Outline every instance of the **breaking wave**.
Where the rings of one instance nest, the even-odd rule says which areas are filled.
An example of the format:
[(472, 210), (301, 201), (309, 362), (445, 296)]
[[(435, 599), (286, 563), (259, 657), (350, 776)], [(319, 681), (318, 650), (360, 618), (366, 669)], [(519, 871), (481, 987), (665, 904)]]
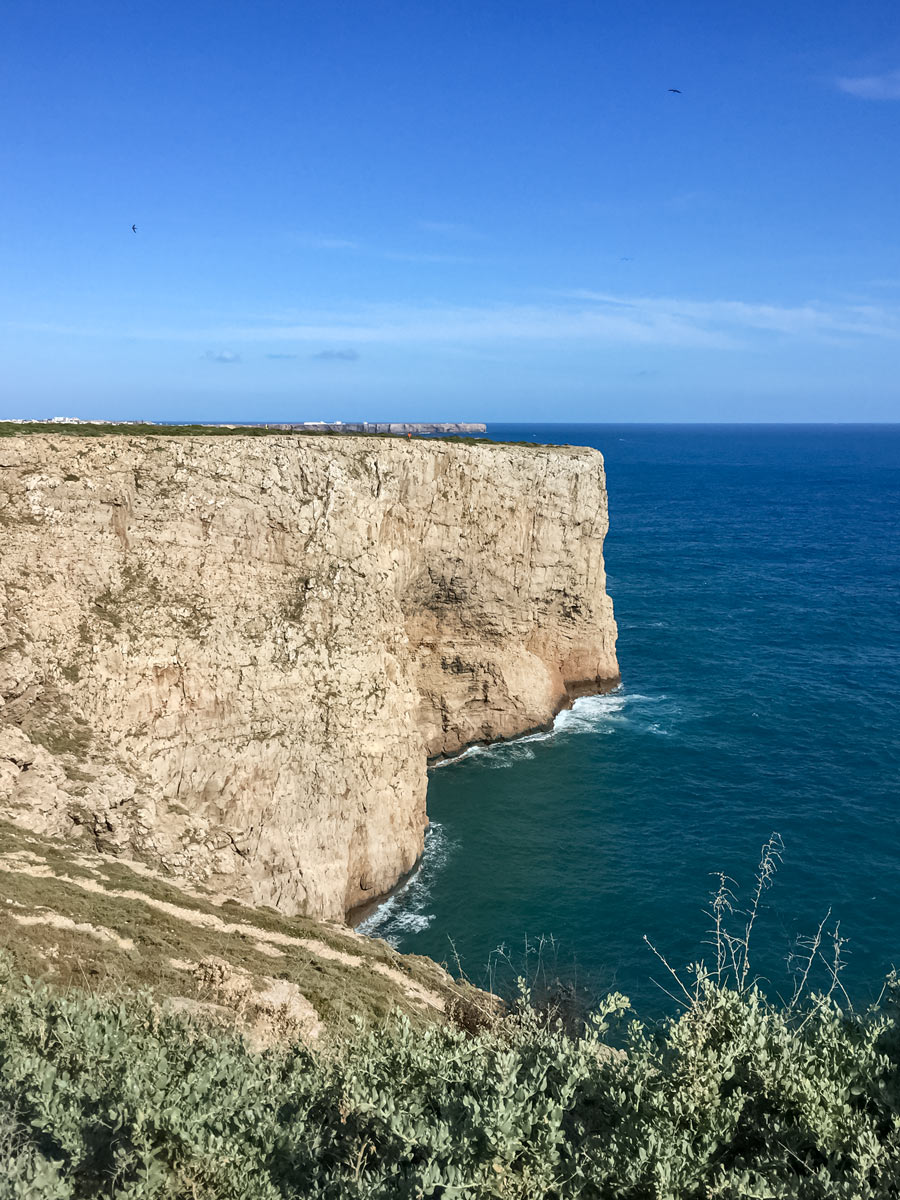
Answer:
[[(653, 697), (626, 691), (621, 685), (611, 693), (577, 698), (571, 707), (560, 712), (549, 730), (526, 735), (511, 741), (469, 747), (458, 755), (432, 764), (431, 771), (466, 762), (488, 769), (508, 769), (526, 760), (533, 759), (544, 744), (569, 738), (612, 734), (628, 725), (637, 732), (666, 736), (670, 731), (667, 725), (680, 710), (664, 696)], [(409, 935), (423, 931), (432, 924), (435, 915), (431, 910), (431, 888), (457, 847), (443, 826), (435, 821), (426, 832), (423, 856), (417, 871), (371, 915), (359, 924), (357, 930), (364, 935), (381, 938), (396, 947)]]
[(423, 856), (419, 867), (406, 883), (395, 891), (378, 909), (358, 925), (356, 931), (366, 936), (381, 938), (396, 947), (406, 935), (427, 929), (435, 917), (429, 910), (431, 897), (430, 883), (446, 864), (455, 846), (440, 823), (432, 822), (426, 832)]
[(509, 741), (469, 747), (456, 756), (433, 763), (430, 770), (440, 769), (468, 759), (477, 759), (479, 764), (494, 769), (507, 769), (524, 760), (533, 759), (540, 744), (575, 734), (610, 734), (627, 723), (640, 731), (666, 736), (670, 733), (671, 720), (680, 711), (663, 696), (654, 697), (626, 692), (621, 685), (612, 692), (600, 695), (581, 697), (575, 700), (572, 706), (558, 713), (550, 730), (531, 734)]

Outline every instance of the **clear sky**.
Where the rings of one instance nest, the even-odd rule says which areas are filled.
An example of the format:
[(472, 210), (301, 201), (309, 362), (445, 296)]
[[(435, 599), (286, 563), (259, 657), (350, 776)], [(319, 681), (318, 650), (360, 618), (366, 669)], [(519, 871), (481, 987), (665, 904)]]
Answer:
[(0, 168), (0, 416), (150, 417), (159, 419), (816, 420), (900, 421), (900, 17), (895, 0), (759, 0), (751, 5), (709, 0), (220, 0), (8, 1), (0, 25)]

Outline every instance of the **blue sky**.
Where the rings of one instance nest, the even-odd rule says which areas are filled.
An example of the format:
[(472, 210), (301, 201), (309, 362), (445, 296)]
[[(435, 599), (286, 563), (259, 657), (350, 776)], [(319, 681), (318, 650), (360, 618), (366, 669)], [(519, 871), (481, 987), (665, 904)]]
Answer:
[(568, 0), (334, 0), (156, 3), (14, 0), (3, 18), (0, 155), (0, 416), (154, 417), (159, 419), (816, 420), (900, 421), (900, 24), (895, 2), (827, 0), (726, 5), (699, 0), (636, 0), (618, 4)]

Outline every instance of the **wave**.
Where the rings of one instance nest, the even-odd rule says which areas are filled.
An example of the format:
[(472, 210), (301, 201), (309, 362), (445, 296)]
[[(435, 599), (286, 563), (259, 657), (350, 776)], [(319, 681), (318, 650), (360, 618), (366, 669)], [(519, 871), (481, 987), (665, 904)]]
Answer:
[(499, 767), (511, 767), (515, 762), (534, 757), (534, 751), (530, 748), (533, 744), (548, 741), (555, 735), (555, 722), (553, 729), (525, 735), (512, 740), (485, 745), (477, 744), (468, 747), (457, 755), (433, 763), (429, 769), (434, 770), (471, 758), (490, 759), (489, 765)]
[(469, 759), (476, 759), (480, 765), (493, 769), (507, 769), (524, 760), (533, 759), (539, 745), (573, 734), (607, 734), (626, 724), (634, 726), (636, 730), (666, 736), (672, 731), (664, 723), (680, 711), (663, 695), (654, 697), (626, 691), (622, 684), (612, 692), (577, 698), (571, 707), (560, 712), (549, 730), (526, 735), (509, 741), (470, 746), (455, 756), (435, 762), (430, 769), (439, 769)]
[[(670, 732), (663, 723), (681, 710), (664, 695), (654, 696), (628, 692), (621, 685), (612, 692), (577, 698), (571, 707), (560, 712), (549, 730), (526, 735), (511, 741), (471, 746), (455, 756), (432, 764), (431, 771), (475, 759), (479, 768), (508, 769), (525, 760), (534, 759), (542, 744), (565, 738), (609, 734), (629, 725), (639, 732), (665, 736)], [(426, 833), (423, 857), (415, 874), (371, 915), (359, 924), (357, 930), (364, 935), (381, 938), (397, 948), (410, 935), (428, 929), (436, 915), (430, 911), (432, 885), (457, 847), (440, 823), (432, 823)]]
[(442, 870), (455, 847), (440, 823), (432, 822), (426, 832), (423, 856), (419, 867), (406, 883), (398, 889), (373, 913), (356, 927), (356, 932), (371, 937), (380, 938), (396, 948), (405, 936), (427, 929), (436, 915), (429, 912), (431, 893), (430, 888), (435, 874)]

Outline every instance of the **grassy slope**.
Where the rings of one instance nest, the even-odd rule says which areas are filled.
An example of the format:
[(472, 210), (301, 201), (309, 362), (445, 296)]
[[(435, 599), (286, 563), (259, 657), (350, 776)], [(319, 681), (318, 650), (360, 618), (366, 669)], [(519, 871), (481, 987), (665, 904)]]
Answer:
[(353, 1016), (376, 1022), (397, 1008), (417, 1023), (441, 1020), (443, 1011), (460, 1005), (467, 993), (430, 959), (400, 955), (384, 942), (363, 938), (343, 928), (222, 900), (199, 888), (187, 890), (141, 864), (80, 852), (68, 845), (28, 834), (13, 826), (0, 823), (0, 902), (5, 910), (0, 927), (0, 944), (18, 970), (61, 986), (76, 985), (95, 991), (153, 988), (160, 997), (229, 1004), (201, 965), (221, 959), (260, 991), (276, 979), (293, 983), (312, 1005), (325, 1027), (336, 1028)]

